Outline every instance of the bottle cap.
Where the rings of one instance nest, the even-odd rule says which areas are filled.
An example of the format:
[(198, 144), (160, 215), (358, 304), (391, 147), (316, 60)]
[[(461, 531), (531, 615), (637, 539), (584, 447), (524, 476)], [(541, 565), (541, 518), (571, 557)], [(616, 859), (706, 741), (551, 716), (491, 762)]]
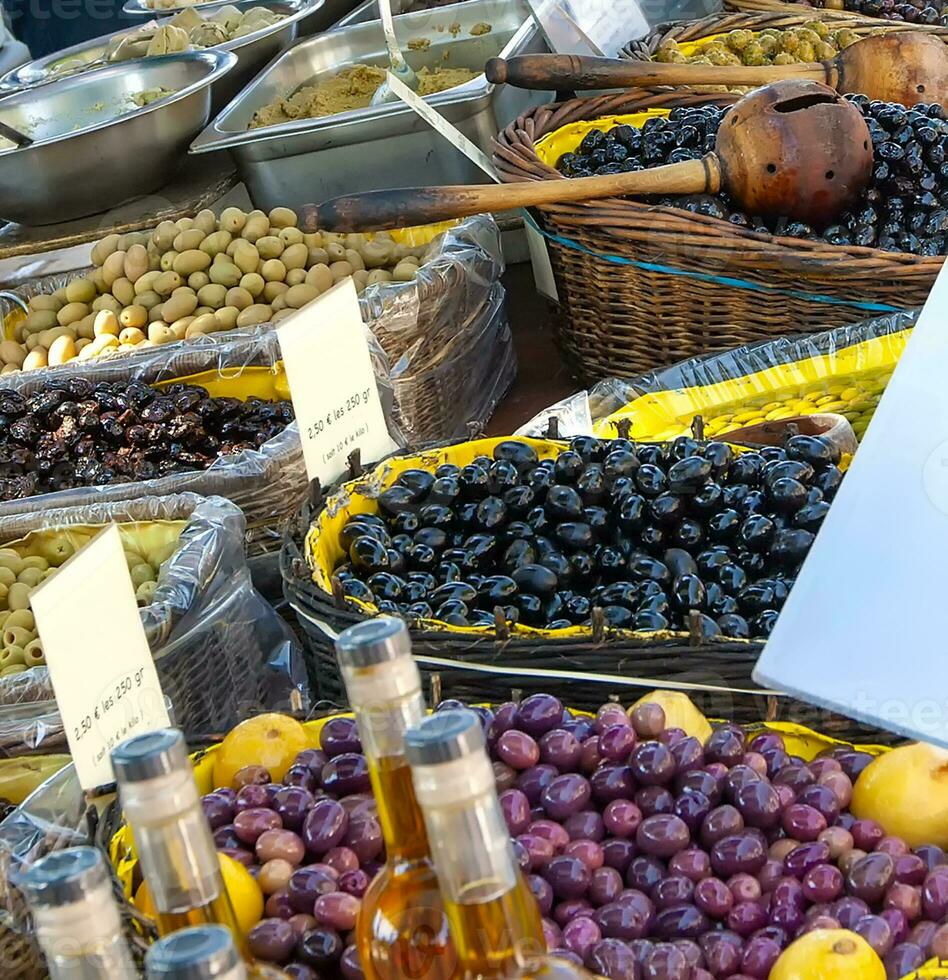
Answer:
[(474, 712), (464, 709), (440, 711), (424, 719), (421, 724), (408, 730), (405, 735), (406, 756), (412, 766), (424, 766), (441, 764), (472, 756), (484, 754), (485, 740), (480, 719)]
[(81, 900), (93, 890), (110, 880), (104, 859), (100, 851), (90, 846), (79, 846), (49, 853), (31, 866), (18, 882), (31, 905), (56, 906), (67, 904)]
[(134, 736), (117, 746), (111, 753), (111, 759), (117, 783), (124, 784), (138, 782), (170, 774), (188, 766), (188, 752), (183, 735), (179, 730), (169, 728)]
[(359, 668), (363, 668), (398, 659), (411, 654), (411, 641), (406, 625), (401, 619), (390, 616), (383, 616), (363, 621), (344, 630), (334, 642), (340, 665)]
[(145, 962), (147, 980), (207, 980), (225, 975), (239, 965), (240, 958), (230, 933), (225, 927), (216, 924), (183, 929), (171, 934), (155, 943), (148, 951)]

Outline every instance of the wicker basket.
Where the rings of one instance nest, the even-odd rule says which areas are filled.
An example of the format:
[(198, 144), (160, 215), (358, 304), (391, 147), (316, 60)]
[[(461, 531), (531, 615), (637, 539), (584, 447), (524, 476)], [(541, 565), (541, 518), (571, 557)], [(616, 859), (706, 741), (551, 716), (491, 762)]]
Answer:
[(761, 9), (728, 4), (738, 12), (715, 14), (695, 20), (660, 25), (643, 38), (631, 41), (620, 51), (620, 57), (632, 60), (651, 60), (664, 42), (673, 40), (679, 43), (693, 42), (718, 34), (740, 29), (757, 32), (767, 29), (793, 29), (816, 19), (833, 27), (844, 27), (861, 36), (867, 36), (875, 31), (902, 32), (908, 28), (948, 38), (948, 28), (930, 27), (883, 20), (849, 12), (810, 7), (775, 0), (761, 12), (742, 12)]
[[(550, 205), (537, 209), (541, 228), (547, 237), (559, 298), (556, 322), (560, 344), (571, 367), (586, 381), (611, 376), (631, 377), (694, 356), (798, 332), (814, 332), (862, 319), (867, 315), (922, 306), (945, 259), (852, 246), (836, 246), (754, 232), (717, 219), (625, 199), (608, 199), (584, 203)], [(493, 160), (504, 182), (563, 178), (537, 155), (536, 141), (566, 125), (655, 108), (732, 104), (737, 97), (728, 93), (708, 94), (685, 89), (658, 91), (633, 90), (539, 107), (516, 120), (498, 136)]]
[(937, 33), (948, 37), (948, 28), (937, 26), (888, 21), (882, 18), (868, 18), (857, 12), (841, 10), (825, 11), (825, 8), (803, 3), (790, 3), (783, 0), (724, 0), (724, 10), (746, 13), (763, 13), (780, 12), (806, 14), (816, 12), (817, 16), (822, 16), (824, 12), (843, 17), (869, 20), (875, 25), (891, 25), (899, 30), (922, 30), (929, 33)]

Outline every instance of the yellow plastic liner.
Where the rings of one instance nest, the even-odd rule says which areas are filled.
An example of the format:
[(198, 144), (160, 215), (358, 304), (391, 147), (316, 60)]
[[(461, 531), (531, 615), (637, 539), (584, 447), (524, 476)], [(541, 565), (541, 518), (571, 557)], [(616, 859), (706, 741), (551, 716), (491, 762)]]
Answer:
[(155, 383), (154, 387), (161, 389), (174, 384), (188, 384), (202, 387), (213, 397), (231, 397), (245, 400), (254, 397), (269, 401), (290, 400), (290, 391), (282, 360), (271, 366), (249, 365), (229, 370), (224, 373), (218, 370), (210, 370)]
[[(749, 732), (774, 731), (783, 736), (789, 753), (810, 761), (823, 751), (836, 746), (849, 744), (829, 737), (808, 728), (790, 723), (774, 723), (745, 726)], [(109, 853), (126, 896), (130, 900), (133, 894), (136, 859), (131, 831), (127, 825), (123, 825), (110, 842)], [(198, 792), (203, 795), (216, 789), (212, 780), (215, 756), (221, 746), (215, 745), (204, 752), (193, 755)], [(948, 964), (932, 962), (902, 980), (946, 980)], [(331, 719), (327, 717), (303, 724), (313, 746), (317, 745), (321, 729)], [(856, 744), (854, 748), (876, 756), (888, 751), (888, 747), (872, 744)], [(350, 712), (330, 717), (352, 717)], [(576, 711), (577, 715), (592, 716), (587, 712)]]
[(624, 124), (640, 129), (649, 118), (658, 117), (667, 117), (671, 110), (667, 109), (650, 109), (645, 111), (628, 115), (602, 117), (594, 120), (571, 123), (542, 137), (534, 146), (539, 160), (553, 167), (563, 154), (575, 151), (588, 133), (596, 129), (605, 129)]
[(596, 435), (614, 438), (618, 420), (629, 419), (631, 439), (664, 441), (690, 432), (694, 416), (700, 414), (705, 422), (705, 436), (717, 438), (736, 428), (793, 416), (830, 412), (841, 414), (849, 420), (857, 436), (862, 437), (911, 333), (907, 330), (873, 338), (837, 351), (767, 368), (761, 371), (703, 386), (668, 390), (642, 395), (595, 425)]

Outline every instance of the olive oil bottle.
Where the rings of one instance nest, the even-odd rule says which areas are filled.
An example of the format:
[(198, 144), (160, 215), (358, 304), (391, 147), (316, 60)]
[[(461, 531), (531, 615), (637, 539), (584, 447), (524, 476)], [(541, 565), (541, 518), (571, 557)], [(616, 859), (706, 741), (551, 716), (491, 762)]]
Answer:
[(131, 827), (141, 869), (155, 908), (158, 934), (164, 936), (190, 926), (220, 924), (228, 929), (242, 955), (246, 955), (246, 946), (229, 897), (224, 887), (219, 861), (210, 829), (201, 807), (198, 792), (183, 735), (177, 729), (165, 729), (129, 738), (113, 750), (111, 757), (124, 813)]
[(527, 883), (516, 864), (497, 795), (480, 719), (472, 711), (440, 711), (406, 733), (406, 752), (411, 765), (416, 795), (425, 819), (441, 891), (459, 961), (459, 980), (521, 980), (582, 980), (592, 975), (570, 962), (550, 956), (545, 949), (539, 909)]
[(112, 886), (112, 880), (102, 853), (94, 847), (82, 846), (50, 853), (32, 865), (19, 881), (32, 913), (36, 936), (45, 956), (51, 980), (135, 980), (138, 976), (125, 939)]
[(456, 976), (457, 961), (432, 864), (424, 821), (417, 802), (404, 746), (404, 731), (421, 721), (425, 713), (419, 673), (411, 654), (411, 642), (404, 622), (393, 617), (381, 617), (349, 627), (336, 640), (337, 657), (356, 719), (370, 775), (386, 849), (386, 862), (364, 895), (356, 932), (361, 964), (368, 980), (447, 980)]

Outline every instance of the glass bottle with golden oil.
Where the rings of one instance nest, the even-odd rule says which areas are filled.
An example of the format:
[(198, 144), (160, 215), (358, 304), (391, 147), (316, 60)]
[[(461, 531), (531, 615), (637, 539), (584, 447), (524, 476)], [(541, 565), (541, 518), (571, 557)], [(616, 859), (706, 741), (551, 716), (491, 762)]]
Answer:
[(246, 956), (246, 946), (229, 897), (224, 887), (219, 861), (209, 825), (204, 815), (183, 735), (177, 729), (165, 729), (129, 738), (113, 750), (111, 756), (123, 810), (132, 831), (140, 867), (154, 905), (159, 935), (164, 936), (189, 926), (220, 924), (230, 931), (241, 954)]
[(406, 733), (406, 752), (411, 765), (416, 795), (424, 816), (441, 891), (459, 961), (459, 980), (519, 980), (524, 977), (539, 980), (589, 980), (591, 974), (570, 962), (547, 954), (538, 905), (516, 863), (495, 788), (494, 773), (487, 753), (481, 721), (472, 711), (452, 710), (434, 714)]
[(136, 980), (138, 973), (133, 963), (122, 927), (109, 872), (104, 856), (94, 847), (82, 846), (50, 853), (36, 862), (17, 881), (27, 900), (32, 914), (36, 937), (44, 953), (51, 980)]
[(287, 978), (287, 974), (276, 967), (260, 963), (246, 964), (239, 954), (229, 930), (219, 924), (185, 928), (158, 940), (148, 951), (145, 958), (146, 980), (278, 980)]
[(416, 801), (410, 769), (404, 752), (404, 732), (421, 721), (425, 713), (419, 673), (411, 654), (410, 637), (403, 621), (392, 617), (381, 617), (349, 627), (336, 640), (337, 657), (356, 719), (370, 775), (386, 849), (386, 862), (363, 897), (356, 933), (361, 965), (367, 980), (448, 980), (456, 976), (457, 962), (434, 871), (423, 817)]

